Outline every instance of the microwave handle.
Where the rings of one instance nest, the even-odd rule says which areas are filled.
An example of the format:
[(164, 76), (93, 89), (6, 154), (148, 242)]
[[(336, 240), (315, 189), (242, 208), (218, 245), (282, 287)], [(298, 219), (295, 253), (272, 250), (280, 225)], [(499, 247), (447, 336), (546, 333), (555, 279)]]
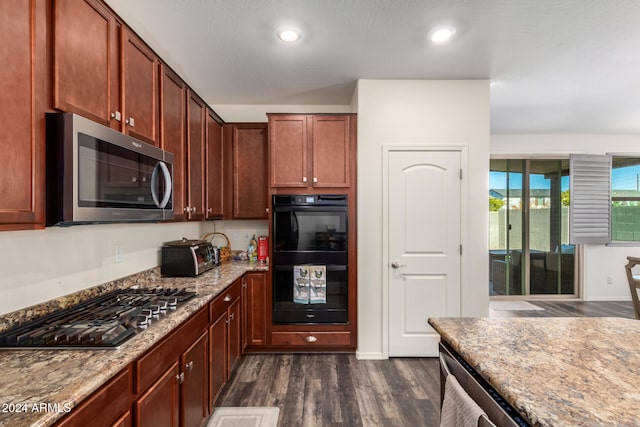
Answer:
[[(171, 175), (169, 170), (165, 163), (160, 161), (157, 164), (152, 173), (151, 184), (151, 191), (154, 202), (159, 208), (165, 208), (170, 198), (172, 189)], [(158, 176), (158, 172), (159, 168), (162, 171), (166, 186), (162, 201), (158, 201), (158, 196), (156, 192), (156, 187)]]

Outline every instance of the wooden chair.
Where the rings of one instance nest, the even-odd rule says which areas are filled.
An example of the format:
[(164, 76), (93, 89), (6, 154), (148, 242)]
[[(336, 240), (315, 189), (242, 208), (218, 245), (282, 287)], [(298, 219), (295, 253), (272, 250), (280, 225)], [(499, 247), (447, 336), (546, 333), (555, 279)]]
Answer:
[(636, 319), (640, 319), (640, 302), (638, 294), (638, 290), (640, 289), (640, 277), (634, 277), (633, 275), (632, 268), (636, 265), (640, 264), (640, 258), (636, 257), (632, 257), (628, 256), (628, 263), (625, 267), (629, 285), (633, 302), (635, 314)]

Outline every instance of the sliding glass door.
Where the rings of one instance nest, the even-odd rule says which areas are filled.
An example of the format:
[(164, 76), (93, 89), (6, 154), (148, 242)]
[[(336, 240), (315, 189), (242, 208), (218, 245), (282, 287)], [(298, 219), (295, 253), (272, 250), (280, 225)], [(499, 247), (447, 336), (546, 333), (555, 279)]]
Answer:
[(490, 217), (489, 286), (491, 296), (561, 295), (566, 297), (575, 295), (575, 246), (568, 244), (568, 209), (570, 197), (569, 184), (569, 159), (492, 159), (490, 174)]

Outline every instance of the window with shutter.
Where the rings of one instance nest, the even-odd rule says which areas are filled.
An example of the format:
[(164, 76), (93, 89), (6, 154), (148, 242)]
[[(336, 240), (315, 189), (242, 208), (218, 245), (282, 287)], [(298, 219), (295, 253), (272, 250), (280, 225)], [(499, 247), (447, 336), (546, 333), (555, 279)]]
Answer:
[(610, 242), (611, 199), (610, 183), (611, 179), (611, 157), (607, 155), (597, 155), (571, 154), (570, 159), (570, 185), (571, 191), (570, 214), (570, 244), (598, 244)]

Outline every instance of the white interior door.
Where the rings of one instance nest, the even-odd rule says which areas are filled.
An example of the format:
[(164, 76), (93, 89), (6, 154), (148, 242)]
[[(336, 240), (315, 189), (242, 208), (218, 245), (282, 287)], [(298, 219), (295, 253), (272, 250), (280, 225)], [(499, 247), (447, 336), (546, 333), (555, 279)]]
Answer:
[(438, 356), (439, 335), (427, 323), (427, 317), (460, 316), (460, 276), (461, 160), (461, 151), (411, 151), (390, 151), (388, 158), (388, 240), (388, 298), (389, 356)]

